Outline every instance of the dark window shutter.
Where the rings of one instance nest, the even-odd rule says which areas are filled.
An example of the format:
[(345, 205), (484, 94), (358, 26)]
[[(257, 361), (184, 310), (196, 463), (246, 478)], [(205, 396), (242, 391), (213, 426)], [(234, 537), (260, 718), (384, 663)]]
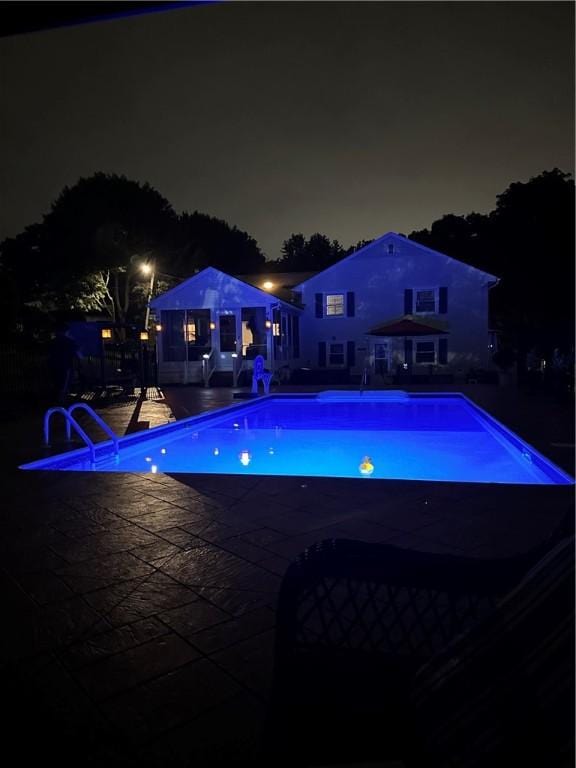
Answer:
[(404, 346), (404, 350), (405, 362), (410, 366), (412, 365), (412, 361), (413, 341), (410, 339), (405, 339)]
[(326, 367), (326, 342), (318, 342), (318, 363), (319, 367)]
[(447, 364), (448, 360), (448, 338), (440, 338), (438, 345), (438, 358), (439, 364)]
[(404, 294), (404, 314), (412, 314), (413, 308), (413, 289), (405, 289)]
[(448, 307), (448, 287), (440, 287), (439, 292), (439, 313), (443, 314), (447, 313)]
[(347, 292), (347, 317), (354, 317), (355, 313), (355, 296), (354, 292)]
[(323, 293), (315, 293), (315, 317), (319, 318), (323, 318)]
[(355, 366), (355, 341), (347, 341), (347, 366), (351, 367)]

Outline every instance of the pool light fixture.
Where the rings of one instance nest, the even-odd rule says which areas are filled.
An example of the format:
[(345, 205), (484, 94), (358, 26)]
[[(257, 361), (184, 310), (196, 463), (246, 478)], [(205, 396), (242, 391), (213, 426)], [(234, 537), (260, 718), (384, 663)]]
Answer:
[(250, 464), (252, 457), (248, 450), (242, 450), (239, 455), (239, 458), (240, 462), (243, 466), (247, 466)]

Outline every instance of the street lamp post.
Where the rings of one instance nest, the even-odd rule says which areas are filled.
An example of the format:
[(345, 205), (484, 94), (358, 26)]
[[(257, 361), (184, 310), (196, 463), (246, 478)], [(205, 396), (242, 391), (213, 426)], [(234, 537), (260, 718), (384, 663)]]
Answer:
[(150, 310), (150, 303), (152, 298), (154, 285), (155, 275), (155, 265), (152, 263), (142, 264), (141, 268), (142, 272), (146, 275), (150, 274), (150, 280), (147, 299), (145, 317), (144, 329), (147, 331), (149, 322)]

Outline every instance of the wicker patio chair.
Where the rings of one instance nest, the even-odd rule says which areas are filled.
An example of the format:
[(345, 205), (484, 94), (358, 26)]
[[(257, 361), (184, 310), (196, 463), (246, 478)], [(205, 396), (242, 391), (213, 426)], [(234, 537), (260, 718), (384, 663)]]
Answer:
[[(531, 723), (532, 755), (542, 760), (542, 739), (529, 712), (540, 712), (547, 695), (556, 720), (555, 735), (562, 740), (564, 758), (571, 746), (571, 685), (573, 678), (573, 513), (571, 509), (550, 539), (531, 552), (505, 560), (483, 560), (423, 553), (347, 540), (324, 541), (308, 549), (289, 568), (282, 583), (278, 605), (275, 669), (265, 750), (280, 765), (358, 764), (358, 760), (401, 759), (407, 766), (477, 767), (491, 766), (516, 743), (519, 733), (514, 707)], [(547, 668), (544, 662), (548, 639), (558, 656)], [(534, 673), (533, 690), (520, 682), (528, 666)], [(536, 637), (539, 628), (550, 627), (557, 640)], [(514, 657), (523, 662), (514, 666), (512, 680), (504, 679)], [(563, 684), (551, 682), (547, 693), (544, 669)], [(465, 751), (468, 743), (480, 744), (484, 751)], [(560, 549), (563, 554), (551, 563), (549, 557)], [(563, 765), (548, 758), (541, 766)], [(545, 715), (544, 733), (554, 718)], [(490, 718), (481, 705), (490, 701)], [(500, 642), (508, 634), (514, 642)], [(457, 745), (449, 734), (458, 733)], [(534, 659), (529, 657), (534, 642)], [(442, 726), (450, 721), (451, 731)]]

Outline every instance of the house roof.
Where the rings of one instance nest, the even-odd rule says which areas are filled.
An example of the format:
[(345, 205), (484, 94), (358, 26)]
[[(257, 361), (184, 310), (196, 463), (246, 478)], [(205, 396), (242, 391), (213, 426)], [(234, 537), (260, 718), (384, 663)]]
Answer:
[(314, 273), (295, 286), (295, 288), (299, 288), (303, 284), (318, 275), (324, 275), (329, 271), (337, 268), (343, 263), (353, 259), (364, 252), (388, 240), (395, 240), (404, 244), (408, 243), (413, 247), (431, 254), (439, 255), (486, 276), (491, 283), (491, 287), (499, 282), (499, 278), (475, 267), (452, 257), (439, 251), (436, 251), (408, 238), (391, 231), (383, 235), (320, 272)]
[[(307, 271), (309, 272), (287, 272), (279, 273), (275, 272), (244, 275), (236, 275), (237, 279), (264, 290), (268, 293), (273, 295), (289, 303), (299, 305), (297, 301), (294, 301), (293, 294), (294, 287), (314, 276), (317, 272)], [(263, 288), (265, 283), (272, 283), (272, 288)]]
[(153, 308), (164, 308), (165, 300), (180, 292), (193, 283), (200, 282), (207, 277), (215, 276), (239, 283), (249, 288), (249, 290), (255, 292), (261, 299), (265, 299), (264, 303), (268, 304), (273, 296), (282, 304), (288, 307), (300, 309), (300, 306), (285, 300), (268, 291), (263, 290), (256, 286), (247, 282), (239, 277), (230, 275), (213, 267), (208, 267), (188, 278), (184, 280), (172, 288), (156, 297), (149, 305)]
[(445, 324), (437, 321), (414, 320), (413, 316), (409, 315), (404, 315), (402, 317), (390, 320), (369, 330), (368, 335), (388, 337), (397, 336), (421, 336), (447, 334), (448, 330)]

